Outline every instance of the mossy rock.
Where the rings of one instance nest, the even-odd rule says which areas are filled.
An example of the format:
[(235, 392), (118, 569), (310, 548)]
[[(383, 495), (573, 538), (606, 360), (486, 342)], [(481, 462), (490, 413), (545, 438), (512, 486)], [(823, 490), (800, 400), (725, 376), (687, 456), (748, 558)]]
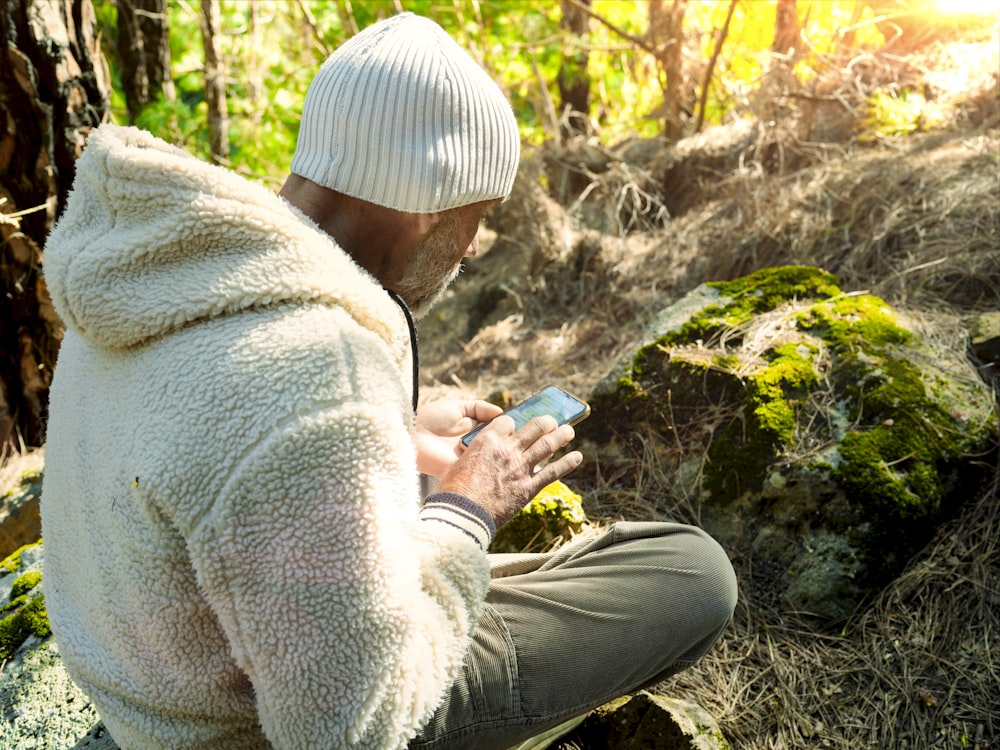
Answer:
[(617, 453), (636, 458), (650, 449), (637, 436), (659, 435), (663, 467), (675, 473), (675, 483), (700, 501), (703, 523), (727, 545), (745, 547), (763, 574), (759, 587), (776, 591), (775, 605), (812, 613), (826, 622), (844, 617), (869, 592), (884, 584), (924, 544), (940, 521), (955, 514), (980, 479), (976, 461), (996, 443), (996, 406), (993, 392), (970, 361), (960, 334), (942, 335), (928, 319), (918, 323), (871, 294), (843, 293), (834, 277), (821, 269), (795, 266), (765, 269), (734, 281), (704, 284), (659, 315), (638, 347), (600, 383), (590, 399), (594, 415), (577, 429), (582, 440), (595, 443), (604, 463)]
[(552, 750), (605, 750), (611, 748), (622, 750), (728, 750), (730, 746), (723, 735), (714, 717), (703, 708), (693, 702), (643, 691), (633, 696), (626, 696), (594, 710), (582, 723), (552, 746)]
[(41, 587), (42, 575), (35, 562), (40, 557), (41, 543), (21, 547), (0, 563), (0, 641), (0, 661), (5, 661), (15, 654), (22, 644), (32, 636), (45, 638), (52, 634), (44, 601), (44, 594)]
[[(2, 626), (0, 633), (0, 747), (30, 750), (58, 747), (84, 747), (76, 742), (98, 721), (96, 710), (66, 672), (56, 643), (52, 638), (44, 603), (42, 567), (44, 550), (41, 543), (23, 546), (0, 564), (0, 591)], [(89, 743), (85, 747), (97, 747)]]
[(562, 482), (558, 481), (548, 485), (505, 525), (498, 532), (490, 548), (491, 552), (507, 553), (512, 552), (537, 551), (549, 548), (558, 539), (567, 540), (580, 531), (587, 520), (582, 505), (582, 498)]

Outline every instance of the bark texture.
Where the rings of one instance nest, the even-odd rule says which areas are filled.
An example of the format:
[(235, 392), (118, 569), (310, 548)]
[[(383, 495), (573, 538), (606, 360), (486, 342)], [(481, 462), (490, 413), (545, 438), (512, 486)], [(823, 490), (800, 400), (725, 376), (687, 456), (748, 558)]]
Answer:
[(117, 0), (118, 13), (117, 20), (118, 37), (117, 50), (120, 63), (122, 87), (130, 119), (133, 124), (142, 109), (160, 97), (170, 101), (176, 97), (171, 74), (171, 61), (169, 43), (166, 0)]
[(649, 40), (654, 48), (658, 65), (665, 78), (663, 111), (664, 137), (675, 142), (684, 136), (685, 132), (682, 119), (685, 82), (683, 63), (683, 23), (689, 0), (674, 0), (668, 3), (663, 0), (651, 0), (648, 7), (649, 21)]
[(63, 328), (53, 310), (42, 274), (43, 248), (46, 237), (63, 205), (73, 180), (75, 161), (83, 149), (88, 133), (105, 118), (108, 107), (108, 81), (95, 34), (95, 20), (91, 0), (1, 0), (0, 5), (0, 34), (5, 42), (0, 69), (0, 453), (12, 447), (42, 445), (48, 389)]
[(225, 71), (220, 38), (220, 10), (217, 0), (201, 0), (201, 23), (205, 61), (204, 66), (205, 89), (208, 117), (210, 148), (213, 160), (217, 163), (227, 163), (229, 155), (228, 126), (228, 114), (225, 81)]
[(560, 128), (562, 136), (567, 137), (578, 134), (589, 134), (591, 130), (589, 117), (591, 80), (588, 69), (589, 55), (585, 38), (589, 30), (589, 16), (584, 8), (590, 8), (591, 0), (563, 0), (561, 5), (562, 13), (560, 27), (566, 32), (570, 41), (564, 48), (563, 58), (559, 69), (557, 82), (560, 95)]

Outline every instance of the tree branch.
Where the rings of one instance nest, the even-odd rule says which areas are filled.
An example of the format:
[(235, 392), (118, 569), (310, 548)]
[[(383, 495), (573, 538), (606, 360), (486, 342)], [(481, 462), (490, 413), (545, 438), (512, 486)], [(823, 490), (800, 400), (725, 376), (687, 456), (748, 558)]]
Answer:
[[(593, 11), (592, 9), (577, 0), (566, 0), (567, 3), (592, 18), (606, 27), (619, 36), (627, 40), (636, 46), (655, 56), (658, 54), (658, 50), (644, 39), (633, 35), (616, 26), (606, 19)], [(667, 43), (673, 43), (674, 39)]]
[(707, 67), (702, 85), (698, 113), (694, 133), (700, 132), (704, 119), (710, 83), (714, 70), (724, 42), (727, 37), (730, 26), (738, 0), (731, 0), (726, 17)]

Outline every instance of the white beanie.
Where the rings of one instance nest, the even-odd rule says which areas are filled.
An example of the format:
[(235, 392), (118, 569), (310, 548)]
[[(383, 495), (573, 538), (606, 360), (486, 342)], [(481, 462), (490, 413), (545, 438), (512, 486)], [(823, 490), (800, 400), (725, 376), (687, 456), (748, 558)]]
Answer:
[(405, 12), (372, 25), (348, 40), (324, 62), (311, 84), (305, 100), (296, 150), (290, 171), (332, 190), (407, 213), (432, 213), (485, 200), (508, 197), (512, 188), (519, 160), (520, 143), (516, 120), (503, 92), (475, 60), (434, 21)]

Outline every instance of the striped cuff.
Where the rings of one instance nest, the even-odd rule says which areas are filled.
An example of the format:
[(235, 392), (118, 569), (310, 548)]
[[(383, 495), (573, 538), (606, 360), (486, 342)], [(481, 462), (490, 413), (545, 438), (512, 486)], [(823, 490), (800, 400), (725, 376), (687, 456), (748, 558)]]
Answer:
[(478, 543), (483, 550), (487, 549), (496, 533), (495, 522), (483, 508), (463, 495), (447, 492), (437, 492), (427, 497), (419, 513), (420, 520), (431, 520), (446, 523), (466, 533)]

